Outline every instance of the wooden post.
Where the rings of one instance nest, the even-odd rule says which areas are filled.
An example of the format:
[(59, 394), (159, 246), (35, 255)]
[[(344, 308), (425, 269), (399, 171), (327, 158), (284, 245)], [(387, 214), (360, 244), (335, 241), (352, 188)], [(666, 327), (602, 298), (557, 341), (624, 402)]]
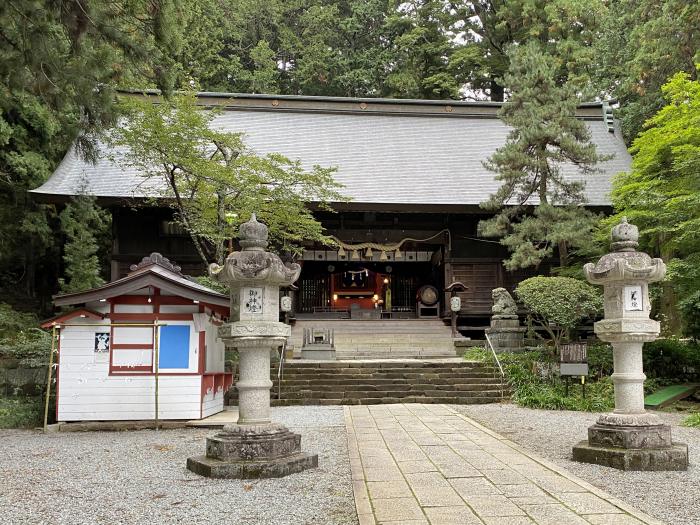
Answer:
[(155, 369), (155, 376), (154, 374), (155, 382), (155, 429), (159, 431), (159, 333), (157, 321), (154, 327), (155, 332), (154, 337), (154, 357), (155, 361), (154, 365)]
[(47, 431), (48, 421), (48, 413), (50, 396), (51, 388), (52, 372), (54, 360), (55, 345), (56, 339), (57, 329), (55, 323), (52, 328), (51, 342), (51, 346), (47, 376), (47, 384), (45, 401), (43, 423), (43, 429), (45, 433)]

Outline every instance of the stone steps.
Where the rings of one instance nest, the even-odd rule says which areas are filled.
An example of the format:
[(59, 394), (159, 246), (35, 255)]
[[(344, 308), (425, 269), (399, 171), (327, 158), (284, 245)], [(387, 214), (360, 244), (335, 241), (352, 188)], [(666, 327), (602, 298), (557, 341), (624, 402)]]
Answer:
[[(323, 361), (315, 362), (294, 360), (286, 362), (281, 385), (277, 380), (277, 365), (271, 366), (271, 377), (273, 381), (272, 398), (276, 397), (280, 385), (282, 398), (273, 400), (273, 405), (303, 405), (405, 403), (443, 403), (464, 404), (497, 402), (510, 393), (509, 386), (501, 384), (501, 378), (496, 368), (484, 364), (454, 360), (433, 362), (420, 360), (404, 361)], [(227, 395), (229, 404), (237, 404), (237, 393), (235, 389)]]
[(437, 397), (409, 396), (401, 398), (395, 397), (366, 397), (362, 399), (339, 398), (335, 399), (271, 399), (271, 406), (324, 405), (358, 405), (381, 404), (412, 403), (439, 404), (484, 404), (498, 402), (501, 398), (496, 399), (492, 398)]
[(304, 328), (328, 329), (333, 330), (335, 347), (338, 359), (375, 358), (383, 359), (396, 358), (420, 358), (453, 357), (456, 353), (450, 327), (446, 326), (442, 320), (428, 320), (415, 319), (405, 320), (298, 320), (292, 328), (292, 333), (288, 344), (297, 350), (301, 348)]

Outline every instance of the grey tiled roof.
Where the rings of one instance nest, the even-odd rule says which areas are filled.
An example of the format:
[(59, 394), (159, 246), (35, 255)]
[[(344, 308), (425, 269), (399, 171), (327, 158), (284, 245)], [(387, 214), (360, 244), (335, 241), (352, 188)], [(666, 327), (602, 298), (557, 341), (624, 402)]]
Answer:
[[(237, 105), (234, 98), (214, 121), (214, 125), (223, 129), (244, 132), (246, 144), (259, 154), (277, 152), (302, 161), (305, 166), (337, 166), (336, 180), (346, 185), (342, 193), (359, 203), (418, 204), (479, 204), (498, 188), (498, 181), (481, 165), (506, 139), (508, 128), (495, 116), (496, 106), (464, 104), (454, 103), (462, 114), (444, 115), (435, 111), (372, 111), (365, 113), (355, 111), (323, 110), (323, 101), (313, 102), (313, 107), (277, 109)], [(74, 151), (70, 151), (48, 181), (32, 192), (40, 194), (58, 196), (75, 194), (82, 178), (88, 181), (90, 191), (99, 197), (140, 197), (160, 194), (153, 180), (146, 182), (134, 169), (108, 160), (105, 155), (94, 165), (83, 161)], [(586, 122), (600, 153), (614, 155), (613, 159), (600, 165), (602, 172), (586, 176), (586, 196), (590, 205), (610, 205), (611, 177), (630, 168), (630, 158), (619, 132), (609, 133), (600, 105), (587, 105)], [(581, 178), (572, 165), (563, 169), (567, 177)], [(111, 151), (116, 159), (120, 152)], [(402, 104), (395, 101), (392, 108)]]

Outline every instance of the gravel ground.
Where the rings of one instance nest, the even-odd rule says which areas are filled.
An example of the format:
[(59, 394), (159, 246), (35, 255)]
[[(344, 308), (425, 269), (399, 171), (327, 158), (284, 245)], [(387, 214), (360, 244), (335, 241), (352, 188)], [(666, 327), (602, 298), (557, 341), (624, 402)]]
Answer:
[(342, 407), (273, 407), (273, 419), (302, 434), (302, 446), (305, 451), (319, 453), (319, 468), (280, 479), (252, 481), (205, 479), (185, 469), (186, 457), (204, 454), (206, 429), (193, 429), (43, 434), (36, 431), (0, 430), (0, 524), (169, 524), (178, 523), (197, 524), (223, 523), (230, 524), (357, 524)]
[(452, 405), (459, 411), (535, 453), (551, 460), (577, 476), (619, 498), (640, 510), (669, 524), (678, 525), (700, 525), (700, 429), (677, 426), (684, 417), (678, 414), (656, 412), (666, 423), (672, 425), (673, 440), (688, 444), (690, 466), (687, 472), (624, 472), (614, 469), (571, 461), (572, 446), (587, 437), (587, 428), (597, 420), (598, 414), (566, 411), (551, 411), (522, 408), (512, 404), (493, 404), (489, 405)]

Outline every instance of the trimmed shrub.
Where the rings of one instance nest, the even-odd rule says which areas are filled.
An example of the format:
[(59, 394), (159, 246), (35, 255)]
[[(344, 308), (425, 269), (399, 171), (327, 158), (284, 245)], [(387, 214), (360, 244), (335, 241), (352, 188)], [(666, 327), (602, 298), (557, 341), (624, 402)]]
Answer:
[(515, 291), (518, 298), (529, 311), (532, 321), (544, 329), (558, 348), (562, 341), (569, 338), (570, 332), (580, 324), (584, 319), (591, 318), (602, 312), (603, 303), (601, 291), (582, 281), (567, 277), (549, 277), (537, 276), (522, 281), (517, 287)]

